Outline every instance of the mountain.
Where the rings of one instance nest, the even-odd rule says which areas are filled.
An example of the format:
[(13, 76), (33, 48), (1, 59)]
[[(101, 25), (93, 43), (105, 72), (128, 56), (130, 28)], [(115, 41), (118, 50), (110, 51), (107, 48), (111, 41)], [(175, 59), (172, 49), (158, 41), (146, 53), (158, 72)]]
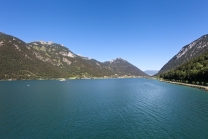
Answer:
[(196, 57), (182, 65), (173, 70), (171, 70), (168, 72), (160, 74), (160, 77), (164, 79), (169, 80), (183, 82), (189, 83), (198, 84), (204, 85), (206, 83), (207, 86), (208, 84), (208, 52), (206, 52), (202, 54), (201, 55)]
[(66, 71), (67, 70), (65, 70), (54, 65), (54, 62), (43, 55), (42, 52), (36, 50), (32, 48), (23, 41), (13, 36), (7, 35), (3, 33), (0, 33), (0, 72), (0, 79), (30, 79), (45, 78), (49, 78), (53, 77), (56, 78), (60, 77), (64, 77), (68, 75)]
[[(117, 67), (111, 68), (109, 64), (105, 64), (109, 62), (100, 62), (96, 60), (74, 54), (74, 53), (64, 46), (60, 44), (51, 42), (38, 41), (26, 43), (18, 38), (13, 36), (2, 33), (0, 33), (0, 65), (1, 63), (0, 70), (1, 70), (0, 75), (0, 79), (34, 79), (45, 78), (43, 79), (52, 78), (60, 78), (79, 77), (77, 78), (86, 77), (95, 77), (112, 76), (116, 74), (121, 75), (131, 75), (140, 76), (145, 75), (137, 68), (126, 61), (125, 63), (117, 63)], [(127, 62), (129, 67), (125, 69)]]
[(45, 61), (45, 62), (49, 62), (54, 65), (62, 69), (65, 69), (68, 73), (69, 75), (67, 76), (73, 77), (77, 76), (82, 77), (94, 77), (109, 76), (113, 74), (113, 72), (111, 71), (100, 62), (96, 60), (85, 57), (79, 56), (70, 51), (69, 49), (60, 44), (55, 43), (51, 42), (46, 42), (42, 41), (36, 42), (38, 41), (34, 42), (28, 43), (29, 46), (34, 49), (40, 52), (41, 52), (44, 57), (47, 57), (47, 59), (41, 59)]
[(174, 69), (179, 66), (198, 56), (207, 51), (208, 51), (208, 35), (205, 35), (203, 36), (189, 44), (185, 46), (180, 50), (178, 54), (177, 54), (169, 61), (168, 62), (168, 63), (163, 66), (157, 75), (161, 75), (159, 74), (164, 73), (170, 70)]
[(152, 76), (158, 73), (160, 71), (158, 70), (145, 70), (144, 72), (149, 75)]
[(113, 72), (119, 75), (129, 75), (129, 76), (133, 75), (136, 76), (134, 75), (139, 76), (148, 76), (147, 74), (142, 71), (138, 68), (127, 61), (121, 58), (117, 58), (117, 59), (110, 61), (104, 62), (104, 64), (108, 67), (113, 70)]

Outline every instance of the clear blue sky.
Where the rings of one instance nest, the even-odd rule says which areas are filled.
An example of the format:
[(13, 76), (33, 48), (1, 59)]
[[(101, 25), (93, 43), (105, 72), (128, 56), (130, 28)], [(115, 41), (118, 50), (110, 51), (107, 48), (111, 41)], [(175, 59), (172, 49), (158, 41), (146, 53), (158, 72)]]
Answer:
[(62, 44), (69, 48), (74, 53), (96, 59), (102, 62), (120, 57), (127, 60), (142, 70), (158, 70), (174, 56), (183, 46), (208, 33), (208, 0), (0, 0), (1, 9), (0, 16), (1, 17), (0, 26), (0, 32), (16, 36), (26, 42), (29, 42), (38, 40), (51, 41)]

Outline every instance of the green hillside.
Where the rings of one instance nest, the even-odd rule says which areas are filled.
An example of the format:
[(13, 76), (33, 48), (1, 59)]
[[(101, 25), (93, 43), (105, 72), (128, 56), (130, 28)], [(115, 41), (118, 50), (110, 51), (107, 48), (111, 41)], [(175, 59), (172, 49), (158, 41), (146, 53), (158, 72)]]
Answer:
[(208, 83), (208, 52), (206, 52), (197, 57), (184, 64), (173, 70), (171, 70), (168, 72), (161, 74), (160, 75), (161, 78), (168, 80), (184, 82), (194, 83), (199, 84), (203, 84)]
[(208, 34), (206, 34), (196, 40), (185, 46), (171, 59), (163, 66), (157, 75), (159, 75), (166, 72), (174, 69), (189, 61), (190, 60), (199, 56), (205, 52), (208, 52)]

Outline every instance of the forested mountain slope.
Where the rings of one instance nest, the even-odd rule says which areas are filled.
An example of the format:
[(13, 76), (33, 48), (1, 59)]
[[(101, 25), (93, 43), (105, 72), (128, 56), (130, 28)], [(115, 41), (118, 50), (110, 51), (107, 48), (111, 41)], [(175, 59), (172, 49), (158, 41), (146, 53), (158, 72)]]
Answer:
[(203, 83), (208, 83), (208, 52), (206, 52), (197, 57), (184, 64), (173, 70), (170, 70), (169, 72), (161, 74), (160, 77), (166, 79), (176, 81), (180, 81), (192, 83), (200, 83), (205, 84)]
[(208, 35), (205, 35), (203, 36), (189, 44), (185, 46), (180, 50), (178, 54), (177, 54), (169, 61), (163, 66), (157, 75), (161, 75), (159, 74), (164, 73), (177, 67), (181, 65), (198, 56), (207, 51), (208, 51)]

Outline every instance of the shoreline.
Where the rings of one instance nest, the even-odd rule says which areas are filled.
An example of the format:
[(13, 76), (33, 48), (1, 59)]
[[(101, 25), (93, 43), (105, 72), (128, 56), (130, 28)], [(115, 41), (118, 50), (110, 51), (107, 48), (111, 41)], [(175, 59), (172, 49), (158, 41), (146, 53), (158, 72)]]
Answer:
[(32, 80), (36, 81), (51, 80), (55, 80), (59, 81), (62, 80), (60, 81), (71, 80), (87, 80), (91, 79), (89, 80), (104, 79), (128, 79), (133, 78), (131, 79), (136, 78), (146, 78), (147, 80), (147, 77), (141, 76), (139, 77), (115, 77), (117, 78), (109, 77), (98, 77), (84, 78), (78, 78), (74, 77), (70, 78), (58, 78), (44, 79), (10, 79), (0, 80), (1, 81), (32, 81)]
[(208, 86), (204, 86), (200, 85), (190, 84), (177, 82), (167, 81), (163, 80), (159, 80), (159, 81), (168, 83), (180, 85), (185, 86), (196, 88), (206, 90), (204, 91), (208, 91)]

